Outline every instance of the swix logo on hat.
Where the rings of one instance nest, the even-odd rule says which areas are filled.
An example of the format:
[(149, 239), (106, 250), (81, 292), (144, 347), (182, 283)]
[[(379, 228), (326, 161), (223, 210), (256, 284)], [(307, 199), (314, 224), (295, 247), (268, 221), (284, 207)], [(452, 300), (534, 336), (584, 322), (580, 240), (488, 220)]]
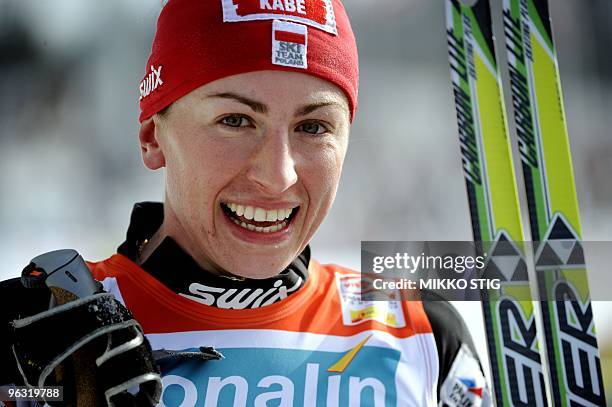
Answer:
[(260, 20), (272, 20), (282, 18), (283, 20), (292, 21), (312, 26), (332, 34), (337, 34), (336, 22), (333, 8), (330, 0), (221, 0), (223, 8), (223, 18), (224, 22), (234, 22)]
[(161, 73), (162, 67), (161, 65), (156, 68), (152, 65), (150, 67), (150, 72), (141, 82), (139, 87), (140, 95), (139, 100), (141, 100), (147, 96), (156, 89), (163, 84), (161, 77)]
[(272, 34), (272, 63), (278, 65), (307, 69), (307, 27), (301, 24), (297, 24), (278, 20), (274, 20)]

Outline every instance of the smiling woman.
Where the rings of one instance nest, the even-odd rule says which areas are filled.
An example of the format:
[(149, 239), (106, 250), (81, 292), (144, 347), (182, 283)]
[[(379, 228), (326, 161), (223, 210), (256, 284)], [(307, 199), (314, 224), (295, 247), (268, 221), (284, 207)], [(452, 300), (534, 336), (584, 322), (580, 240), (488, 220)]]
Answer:
[(154, 116), (143, 123), (140, 134), (144, 163), (150, 169), (166, 168), (166, 188), (163, 224), (143, 250), (142, 263), (166, 236), (170, 236), (205, 269), (213, 272), (251, 278), (269, 278), (278, 274), (302, 252), (329, 211), (335, 195), (348, 143), (349, 121), (348, 103), (342, 91), (327, 81), (303, 73), (270, 71), (261, 71), (236, 75), (217, 80), (201, 87), (175, 102), (163, 116)]
[[(108, 259), (81, 267), (100, 283), (98, 292), (48, 310), (50, 292), (40, 281), (79, 259), (71, 252), (60, 253), (71, 258), (51, 269), (38, 260), (26, 269), (23, 281), (12, 279), (0, 285), (0, 306), (7, 331), (0, 333), (1, 366), (12, 366), (0, 372), (0, 383), (48, 384), (48, 376), (64, 387), (69, 403), (88, 406), (114, 402), (118, 405), (266, 406), (269, 401), (281, 406), (417, 406), (489, 404), (488, 390), (470, 338), (460, 317), (444, 302), (397, 301), (375, 302), (362, 300), (359, 273), (336, 265), (320, 265), (311, 255), (309, 243), (330, 210), (336, 194), (349, 141), (349, 130), (357, 109), (358, 68), (357, 46), (341, 0), (260, 1), (240, 0), (168, 0), (159, 16), (156, 34), (140, 87), (140, 148), (144, 165), (151, 170), (164, 169), (164, 203), (136, 203), (123, 245)], [(42, 351), (23, 332), (54, 322), (60, 329), (48, 330), (49, 347)], [(80, 280), (65, 270), (75, 284)], [(85, 387), (81, 377), (92, 379)], [(87, 343), (92, 335), (102, 339)]]

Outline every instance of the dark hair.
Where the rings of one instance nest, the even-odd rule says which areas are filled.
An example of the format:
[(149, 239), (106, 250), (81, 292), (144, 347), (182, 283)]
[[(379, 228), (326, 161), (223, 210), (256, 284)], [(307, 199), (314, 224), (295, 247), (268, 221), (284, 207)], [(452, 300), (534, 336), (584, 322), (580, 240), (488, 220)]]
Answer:
[(158, 111), (157, 114), (161, 116), (165, 116), (168, 112), (172, 104), (171, 104)]

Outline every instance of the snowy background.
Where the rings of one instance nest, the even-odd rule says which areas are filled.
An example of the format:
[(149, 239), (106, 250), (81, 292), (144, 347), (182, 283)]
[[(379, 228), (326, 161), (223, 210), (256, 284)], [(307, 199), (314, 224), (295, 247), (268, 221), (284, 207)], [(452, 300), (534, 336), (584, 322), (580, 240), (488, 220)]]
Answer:
[[(48, 250), (71, 247), (95, 261), (111, 255), (123, 238), (132, 205), (140, 200), (161, 200), (162, 174), (148, 171), (141, 164), (137, 142), (138, 84), (142, 76), (160, 4), (159, 0), (94, 1), (90, 0), (0, 0), (0, 260), (0, 279), (16, 276), (31, 257)], [(359, 42), (361, 65), (360, 108), (351, 135), (351, 143), (336, 204), (312, 245), (318, 260), (359, 268), (360, 240), (471, 240), (470, 224), (458, 147), (452, 95), (450, 88), (442, 0), (344, 0)], [(551, 2), (585, 240), (612, 241), (612, 52), (612, 2), (605, 0), (568, 0)], [(612, 315), (612, 306), (599, 301), (594, 307), (610, 397), (612, 393), (612, 327), (607, 323)], [(487, 359), (479, 303), (458, 303), (458, 307), (470, 325), (483, 359)]]

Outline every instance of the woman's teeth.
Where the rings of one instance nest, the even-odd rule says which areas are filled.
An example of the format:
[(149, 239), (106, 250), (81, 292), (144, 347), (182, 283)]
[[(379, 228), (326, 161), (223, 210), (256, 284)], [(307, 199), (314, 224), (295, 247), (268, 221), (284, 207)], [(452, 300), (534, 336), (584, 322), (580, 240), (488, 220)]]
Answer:
[(273, 210), (268, 210), (256, 207), (240, 205), (232, 203), (227, 203), (226, 206), (233, 212), (249, 220), (254, 220), (260, 222), (267, 221), (271, 221), (273, 222), (279, 220), (281, 221), (287, 219), (291, 215), (293, 208)]
[(291, 215), (294, 208), (278, 209), (271, 210), (245, 205), (241, 205), (233, 203), (226, 203), (225, 206), (232, 212), (239, 217), (257, 222), (278, 222), (272, 225), (262, 226), (258, 226), (234, 217), (230, 217), (234, 223), (248, 230), (264, 233), (273, 233), (286, 227), (288, 223), (288, 219)]
[(241, 222), (236, 219), (230, 219), (236, 224), (246, 229), (253, 231), (265, 233), (270, 233), (275, 232), (284, 228), (287, 224), (287, 222), (282, 222), (278, 224), (266, 227), (255, 226), (249, 223)]

